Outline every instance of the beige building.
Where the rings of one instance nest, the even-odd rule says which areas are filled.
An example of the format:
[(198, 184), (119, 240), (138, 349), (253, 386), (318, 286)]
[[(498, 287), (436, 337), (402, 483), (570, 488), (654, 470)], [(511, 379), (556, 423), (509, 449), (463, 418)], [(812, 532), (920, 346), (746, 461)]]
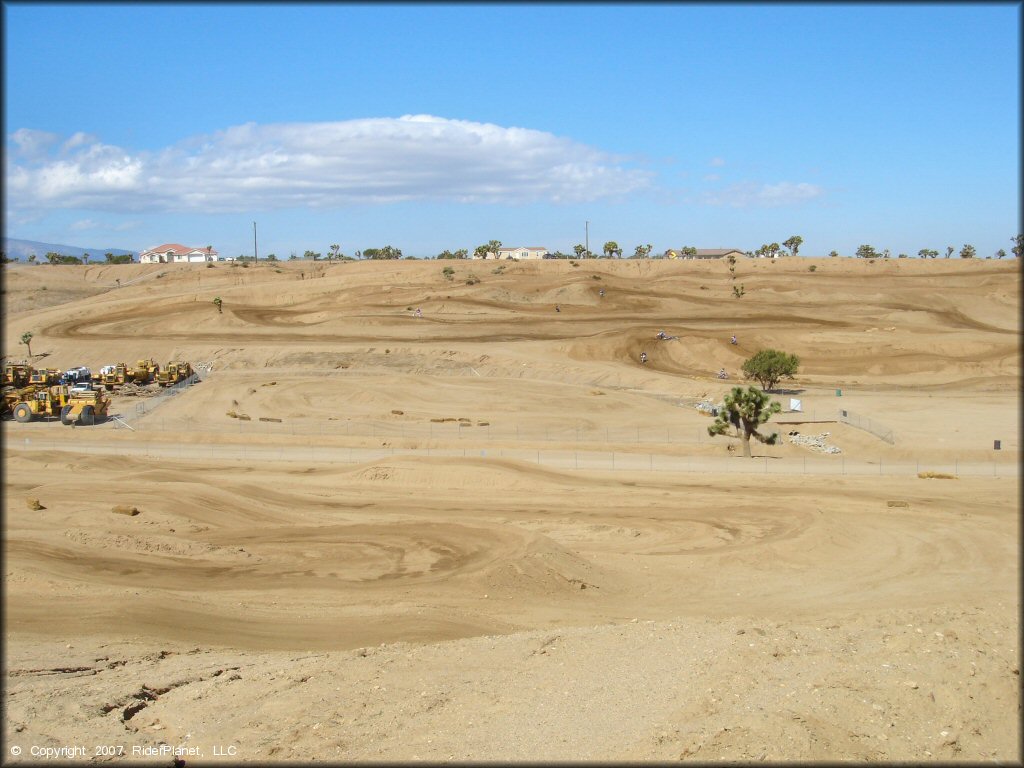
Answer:
[[(488, 252), (484, 258), (489, 259), (515, 259), (519, 260), (530, 259), (543, 259), (548, 252), (547, 248), (541, 247), (500, 247), (497, 254)], [(474, 255), (472, 258), (480, 258)]]
[(669, 249), (664, 253), (664, 258), (675, 259), (679, 258), (684, 259), (713, 259), (726, 258), (731, 255), (738, 257), (745, 256), (744, 252), (738, 249), (696, 249), (695, 255), (682, 255), (682, 249)]

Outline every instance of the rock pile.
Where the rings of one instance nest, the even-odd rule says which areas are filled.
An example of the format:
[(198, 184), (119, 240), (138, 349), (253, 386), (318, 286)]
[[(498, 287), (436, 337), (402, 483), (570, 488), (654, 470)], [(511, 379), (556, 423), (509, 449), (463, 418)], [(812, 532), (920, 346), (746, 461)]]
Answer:
[(722, 405), (717, 405), (709, 401), (701, 401), (694, 404), (694, 408), (710, 415), (716, 415), (716, 412), (722, 408)]
[(817, 451), (829, 454), (836, 454), (841, 453), (841, 449), (836, 446), (828, 444), (825, 440), (830, 436), (830, 432), (825, 432), (818, 435), (802, 435), (797, 431), (792, 431), (788, 433), (789, 442), (798, 445), (803, 445)]

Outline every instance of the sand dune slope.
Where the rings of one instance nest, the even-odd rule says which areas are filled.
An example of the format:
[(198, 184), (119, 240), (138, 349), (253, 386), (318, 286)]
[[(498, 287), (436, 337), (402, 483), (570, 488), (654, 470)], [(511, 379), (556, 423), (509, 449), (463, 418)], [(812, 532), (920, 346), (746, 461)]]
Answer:
[[(201, 364), (203, 381), (173, 396), (113, 394), (111, 417), (92, 427), (4, 421), (6, 740), (25, 750), (10, 762), (34, 762), (30, 747), (84, 746), (93, 759), (100, 745), (122, 745), (129, 756), (166, 764), (172, 747), (189, 762), (432, 760), (721, 760), (1019, 761), (1019, 498), (1020, 270), (1016, 262), (784, 259), (739, 261), (734, 282), (723, 263), (640, 261), (453, 263), (422, 262), (4, 267), (6, 358), (22, 358), (21, 333), (32, 331), (33, 364), (63, 368), (156, 358)], [(799, 355), (801, 372), (774, 395), (784, 408), (768, 425), (784, 438), (744, 459), (737, 437), (708, 437), (709, 416), (694, 405), (720, 402), (749, 356), (767, 346)], [(799, 441), (810, 435), (837, 449), (829, 454)]]

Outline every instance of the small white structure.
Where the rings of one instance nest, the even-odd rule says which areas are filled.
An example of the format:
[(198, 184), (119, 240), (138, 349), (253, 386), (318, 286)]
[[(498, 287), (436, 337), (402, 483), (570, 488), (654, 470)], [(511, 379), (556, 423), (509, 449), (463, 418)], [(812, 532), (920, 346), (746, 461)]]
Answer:
[(195, 248), (173, 243), (167, 243), (140, 252), (139, 263), (193, 263), (214, 262), (220, 260), (218, 252), (210, 246), (202, 248)]
[(802, 403), (800, 399), (792, 398), (790, 400), (790, 412), (802, 412)]

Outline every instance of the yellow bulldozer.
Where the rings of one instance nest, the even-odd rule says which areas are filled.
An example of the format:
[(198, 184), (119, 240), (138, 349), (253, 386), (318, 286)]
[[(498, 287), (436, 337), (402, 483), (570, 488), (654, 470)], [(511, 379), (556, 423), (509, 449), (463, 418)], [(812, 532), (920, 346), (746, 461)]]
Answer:
[(160, 371), (160, 366), (153, 358), (136, 361), (135, 366), (127, 370), (127, 375), (129, 380), (136, 384), (144, 385), (151, 383), (156, 380), (157, 375)]
[(32, 366), (27, 363), (9, 363), (4, 365), (3, 374), (3, 386), (26, 387), (30, 382), (32, 371)]
[(109, 411), (110, 399), (100, 390), (72, 391), (65, 385), (57, 385), (42, 389), (36, 389), (29, 387), (18, 390), (6, 392), (4, 396), (5, 403), (12, 411), (15, 420), (21, 423), (27, 423), (38, 417), (59, 417), (62, 423), (66, 425), (77, 423), (88, 426), (93, 425), (98, 417), (105, 417)]
[(168, 365), (157, 373), (157, 383), (162, 387), (170, 386), (178, 383), (192, 376), (194, 372), (190, 363), (182, 361), (169, 361)]

